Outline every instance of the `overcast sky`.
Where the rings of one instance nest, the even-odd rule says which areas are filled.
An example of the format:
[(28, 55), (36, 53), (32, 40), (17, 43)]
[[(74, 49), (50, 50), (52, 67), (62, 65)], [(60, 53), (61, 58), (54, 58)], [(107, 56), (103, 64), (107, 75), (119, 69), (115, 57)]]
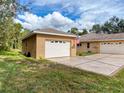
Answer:
[[(29, 14), (29, 12), (25, 12), (21, 14), (18, 14), (18, 17), (14, 20), (17, 22), (22, 24), (24, 28), (26, 28), (32, 30), (39, 28), (39, 29), (44, 28), (54, 28), (59, 29), (65, 31), (73, 27), (76, 27), (80, 29), (86, 28), (89, 29), (91, 28), (93, 24), (99, 23), (101, 24), (103, 23), (110, 18), (110, 17), (115, 16), (122, 18), (124, 18), (124, 0), (33, 0), (32, 1), (33, 3), (28, 6), (32, 9)], [(19, 0), (21, 4), (27, 4), (30, 0)]]

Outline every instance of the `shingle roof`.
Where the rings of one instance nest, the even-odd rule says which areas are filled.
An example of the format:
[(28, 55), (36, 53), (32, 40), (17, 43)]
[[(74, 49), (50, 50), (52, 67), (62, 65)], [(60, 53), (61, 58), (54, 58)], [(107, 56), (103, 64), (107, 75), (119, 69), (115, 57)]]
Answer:
[(71, 37), (76, 37), (76, 35), (64, 32), (65, 31), (60, 31), (55, 29), (49, 28), (45, 28), (47, 29), (38, 29), (34, 30), (27, 35), (21, 40), (23, 40), (35, 34), (39, 34), (50, 35), (62, 36)]
[(124, 40), (124, 33), (112, 34), (100, 34), (91, 33), (84, 35), (80, 37), (80, 41), (82, 42), (93, 41), (101, 41), (114, 40)]
[(74, 34), (63, 32), (65, 31), (62, 31), (50, 28), (47, 28), (43, 29), (37, 29), (33, 31), (48, 33), (58, 34), (67, 35), (74, 35)]

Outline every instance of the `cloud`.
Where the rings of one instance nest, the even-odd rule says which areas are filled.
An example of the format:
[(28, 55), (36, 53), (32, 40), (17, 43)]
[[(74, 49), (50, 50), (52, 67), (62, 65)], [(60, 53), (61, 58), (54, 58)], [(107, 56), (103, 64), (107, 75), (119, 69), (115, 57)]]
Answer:
[[(23, 27), (28, 29), (32, 30), (40, 28), (40, 29), (43, 28), (53, 28), (67, 30), (72, 27), (76, 26), (76, 23), (72, 20), (66, 17), (65, 17), (58, 12), (54, 12), (51, 14), (49, 14), (43, 17), (35, 15), (36, 14), (30, 14), (32, 13), (25, 12), (24, 15), (18, 15), (18, 19), (15, 19), (15, 22), (22, 24)], [(22, 20), (24, 21), (19, 21)]]
[[(122, 0), (85, 0), (34, 0), (33, 4), (33, 8), (35, 8), (40, 7), (38, 8), (43, 10), (32, 10), (32, 13), (28, 13), (27, 11), (24, 15), (18, 15), (18, 19), (16, 19), (16, 21), (18, 20), (25, 28), (32, 29), (50, 27), (65, 30), (67, 30), (71, 28), (72, 27), (78, 27), (79, 29), (86, 28), (90, 29), (94, 23), (95, 24), (99, 23), (101, 24), (103, 23), (111, 17), (113, 16), (117, 16), (121, 18), (124, 18), (124, 11), (123, 13), (124, 7), (124, 1)], [(45, 10), (45, 15), (43, 15), (43, 13)], [(31, 6), (32, 8), (32, 5)]]

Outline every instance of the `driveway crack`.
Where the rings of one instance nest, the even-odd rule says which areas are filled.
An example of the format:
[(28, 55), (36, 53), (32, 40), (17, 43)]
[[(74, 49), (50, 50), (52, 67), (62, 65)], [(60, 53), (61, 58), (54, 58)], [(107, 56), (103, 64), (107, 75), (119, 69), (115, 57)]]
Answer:
[[(105, 57), (95, 59), (95, 60), (90, 59), (86, 58), (87, 59), (91, 61), (89, 61), (78, 64), (74, 65), (75, 66), (76, 66), (87, 63), (97, 61), (100, 59), (102, 59), (107, 57), (109, 56), (103, 56)], [(102, 62), (101, 61), (101, 63), (102, 63)]]

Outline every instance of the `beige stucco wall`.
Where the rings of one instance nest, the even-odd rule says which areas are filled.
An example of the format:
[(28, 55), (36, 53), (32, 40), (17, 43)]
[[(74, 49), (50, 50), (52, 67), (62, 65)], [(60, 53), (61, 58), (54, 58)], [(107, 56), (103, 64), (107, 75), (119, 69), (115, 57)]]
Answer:
[(36, 37), (36, 56), (37, 60), (39, 58), (45, 58), (45, 41), (48, 40), (58, 40), (67, 41), (71, 42), (71, 49), (70, 49), (71, 51), (70, 55), (72, 56), (76, 56), (76, 38), (72, 37), (56, 36), (46, 35), (37, 34)]
[(26, 53), (30, 52), (32, 57), (36, 58), (36, 35), (34, 35), (28, 38), (23, 40), (22, 43), (22, 52), (28, 54)]
[[(82, 42), (80, 47), (77, 47), (77, 52), (86, 52), (90, 51), (95, 53), (99, 53), (100, 51), (100, 42)], [(87, 48), (87, 43), (90, 43), (90, 48)]]
[[(45, 41), (48, 40), (58, 40), (67, 41), (71, 42), (71, 50), (70, 48), (71, 52), (70, 55), (72, 56), (76, 56), (76, 38), (72, 37), (59, 36), (45, 35), (38, 34), (36, 35), (31, 36), (26, 39), (25, 38), (22, 42), (22, 51), (23, 53), (27, 53), (30, 52), (32, 57), (39, 59), (40, 58), (45, 58)], [(27, 47), (26, 45), (27, 42)]]
[[(124, 40), (108, 40), (106, 41), (102, 41), (88, 42), (81, 42), (81, 46), (79, 47), (77, 47), (77, 52), (86, 52), (90, 51), (96, 53), (100, 53), (100, 43), (104, 43), (109, 42), (107, 43), (112, 42), (124, 42)], [(87, 46), (87, 43), (90, 43), (90, 48), (88, 50)]]

